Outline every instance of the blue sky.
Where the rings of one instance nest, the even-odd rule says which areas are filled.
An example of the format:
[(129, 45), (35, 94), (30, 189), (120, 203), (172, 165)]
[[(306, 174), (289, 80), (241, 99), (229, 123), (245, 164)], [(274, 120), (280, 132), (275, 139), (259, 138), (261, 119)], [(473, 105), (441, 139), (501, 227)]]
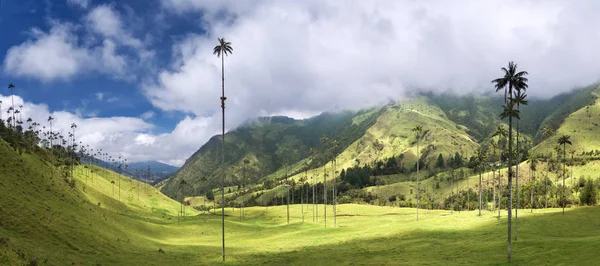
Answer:
[[(23, 105), (23, 115), (42, 122), (52, 113), (57, 130), (65, 132), (73, 121), (78, 124), (78, 138), (94, 148), (127, 158), (131, 161), (156, 160), (178, 166), (220, 129), (220, 60), (211, 52), (219, 36), (232, 42), (234, 53), (225, 60), (227, 107), (226, 129), (230, 129), (258, 116), (281, 115), (303, 118), (328, 110), (357, 109), (406, 98), (416, 89), (481, 93), (493, 90), (489, 81), (502, 73), (498, 70), (511, 59), (530, 72), (530, 96), (547, 97), (598, 81), (600, 70), (600, 17), (594, 12), (600, 9), (599, 1), (470, 1), (358, 1), (316, 0), (295, 1), (257, 0), (150, 0), (112, 1), (90, 0), (0, 0), (0, 61), (0, 84), (14, 83), (17, 105)], [(1, 109), (6, 111), (9, 93), (5, 86), (0, 92)]]

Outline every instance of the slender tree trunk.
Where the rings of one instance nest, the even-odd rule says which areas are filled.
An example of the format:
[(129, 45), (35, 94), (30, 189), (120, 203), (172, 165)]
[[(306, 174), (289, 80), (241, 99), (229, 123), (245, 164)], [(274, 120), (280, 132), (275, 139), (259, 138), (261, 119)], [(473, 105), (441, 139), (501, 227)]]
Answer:
[(563, 160), (564, 160), (563, 165), (563, 180), (562, 199), (562, 213), (564, 216), (564, 211), (566, 203), (565, 190), (566, 186), (565, 188), (566, 167), (566, 143), (564, 143), (563, 146), (563, 153), (564, 151)]
[(312, 205), (312, 214), (313, 222), (315, 222), (315, 204), (316, 206), (315, 199), (315, 195), (316, 197), (315, 190), (316, 185), (315, 183), (314, 172), (316, 171), (313, 171), (313, 177), (311, 178), (313, 182), (312, 187), (312, 200), (313, 198)]
[(482, 204), (482, 174), (480, 170), (479, 177), (479, 216), (481, 216)]
[[(334, 221), (334, 228), (336, 228), (337, 222), (336, 203), (336, 181), (335, 183), (336, 175), (335, 173), (336, 169), (336, 162), (335, 157), (333, 161), (333, 173), (332, 177), (333, 193), (333, 203)], [(334, 152), (334, 156), (335, 156), (335, 150)]]
[[(496, 207), (496, 190), (495, 173), (495, 169), (493, 169), (492, 173), (493, 173), (492, 179), (493, 195), (492, 207), (492, 211), (495, 211)], [(494, 168), (496, 167), (495, 162), (494, 164)]]
[(533, 211), (534, 205), (533, 194), (535, 186), (534, 182), (535, 176), (535, 172), (531, 171), (529, 172), (532, 173), (532, 177), (531, 181), (532, 185), (531, 190), (531, 214)]
[[(515, 219), (515, 233), (514, 240), (517, 241), (518, 229), (518, 210), (520, 205), (519, 196), (519, 166), (520, 162), (519, 141), (519, 119), (517, 119), (516, 124), (516, 161), (516, 193), (516, 198)], [(519, 107), (517, 104), (517, 109), (518, 111)]]
[(324, 199), (324, 226), (326, 229), (326, 217), (327, 219), (326, 210), (327, 200), (326, 193), (327, 189), (326, 188), (326, 164), (328, 163), (325, 163), (324, 168), (324, 187), (323, 191)]
[(545, 201), (545, 208), (548, 208), (548, 204), (547, 189), (548, 182), (549, 166), (549, 161), (550, 160), (546, 159), (546, 164), (547, 162), (546, 169), (546, 174), (544, 184), (545, 182), (545, 191), (544, 195)]
[(419, 214), (419, 202), (420, 198), (419, 181), (419, 163), (420, 159), (419, 146), (419, 138), (420, 136), (418, 134), (417, 139), (417, 202), (416, 215), (416, 219), (418, 222)]
[[(512, 176), (513, 178), (512, 165), (513, 162), (512, 157), (512, 116), (509, 116), (509, 141), (508, 146), (509, 144), (508, 161), (508, 189), (509, 201), (507, 205), (508, 221), (508, 249), (507, 247), (508, 255), (508, 260), (510, 263), (512, 252), (511, 248), (512, 238), (511, 239), (512, 232), (512, 201), (513, 197), (512, 190)], [(511, 96), (509, 100), (510, 102), (512, 99), (512, 91), (508, 91)]]
[(222, 140), (221, 159), (222, 177), (221, 181), (222, 199), (221, 198), (222, 204), (222, 233), (222, 260), (225, 261), (225, 232), (224, 221), (225, 203), (224, 192), (225, 172), (224, 157), (225, 157), (224, 153), (225, 141), (225, 101), (226, 99), (224, 93), (224, 55), (221, 56), (222, 62), (222, 95), (221, 99), (222, 115)]

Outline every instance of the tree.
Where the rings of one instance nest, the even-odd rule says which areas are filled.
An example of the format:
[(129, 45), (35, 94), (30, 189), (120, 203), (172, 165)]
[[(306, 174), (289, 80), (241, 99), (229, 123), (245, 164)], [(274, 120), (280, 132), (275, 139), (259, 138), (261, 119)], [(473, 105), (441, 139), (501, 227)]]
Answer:
[(513, 178), (512, 165), (513, 162), (512, 157), (512, 121), (513, 117), (518, 118), (518, 110), (514, 109), (512, 100), (513, 96), (513, 89), (518, 90), (524, 90), (529, 86), (527, 85), (528, 79), (524, 77), (529, 73), (525, 71), (517, 72), (517, 65), (512, 61), (508, 63), (508, 68), (503, 67), (501, 70), (503, 71), (503, 76), (492, 81), (495, 86), (496, 92), (503, 89), (505, 93), (505, 104), (503, 107), (503, 111), (500, 118), (508, 118), (509, 122), (508, 160), (508, 188), (509, 192), (508, 217), (508, 240), (507, 257), (510, 263), (512, 251), (511, 253), (512, 207), (512, 176)]
[(568, 135), (564, 135), (560, 137), (559, 136), (558, 143), (559, 145), (563, 145), (563, 170), (562, 177), (563, 181), (562, 198), (562, 210), (564, 216), (564, 208), (566, 204), (565, 200), (566, 201), (564, 193), (565, 193), (565, 187), (566, 167), (566, 146), (567, 144), (572, 145), (572, 143), (570, 140), (570, 136)]
[[(71, 157), (71, 174), (72, 178), (74, 177), (73, 173), (74, 169), (74, 160), (75, 138), (75, 130), (77, 127), (78, 126), (74, 123), (71, 124), (72, 134), (73, 151), (73, 155)], [(87, 177), (86, 179), (86, 185), (87, 183)]]
[(224, 92), (224, 57), (232, 53), (231, 43), (224, 40), (224, 38), (218, 38), (219, 44), (214, 47), (213, 52), (217, 57), (221, 57), (222, 73), (222, 95), (220, 99), (221, 100), (222, 116), (222, 137), (221, 158), (222, 178), (221, 182), (222, 202), (222, 239), (222, 260), (225, 261), (225, 239), (224, 214), (225, 200), (224, 193), (225, 171), (224, 149), (225, 145), (225, 104), (226, 98)]
[(476, 156), (475, 154), (477, 168), (479, 175), (479, 216), (481, 216), (482, 204), (482, 174), (485, 170), (485, 165), (487, 162), (487, 150), (483, 147), (481, 146), (476, 152)]
[(15, 112), (14, 101), (14, 91), (15, 85), (11, 83), (8, 84), (8, 88), (11, 92), (12, 106), (12, 114), (13, 128), (16, 128)]
[[(517, 117), (516, 126), (516, 160), (517, 158), (516, 165), (516, 203), (517, 205), (515, 209), (515, 242), (517, 239), (518, 225), (518, 221), (519, 197), (519, 166), (521, 161), (520, 158), (520, 152), (519, 143), (520, 145), (519, 136), (519, 125), (520, 117)], [(523, 87), (515, 87), (516, 92), (512, 100), (514, 105), (515, 103), (517, 112), (520, 112), (520, 105), (526, 105), (529, 103), (526, 99), (527, 95), (524, 92), (527, 86)]]
[(419, 163), (420, 159), (419, 144), (420, 137), (423, 131), (423, 129), (422, 125), (417, 125), (411, 130), (416, 133), (417, 149), (417, 199), (416, 218), (418, 222), (418, 214), (420, 197), (419, 178)]
[(597, 192), (597, 187), (594, 183), (594, 179), (588, 179), (585, 183), (585, 184), (582, 191), (581, 190), (580, 197), (581, 203), (587, 205), (591, 206), (596, 205), (597, 201), (597, 196), (598, 190)]
[(537, 169), (537, 165), (538, 161), (536, 156), (535, 155), (531, 155), (529, 160), (530, 172), (531, 174), (530, 179), (532, 186), (530, 193), (531, 193), (531, 200), (530, 198), (531, 206), (531, 212), (533, 212), (534, 202), (533, 200), (534, 186), (533, 187), (535, 180), (535, 172)]
[(336, 208), (337, 204), (336, 199), (336, 180), (335, 182), (336, 174), (336, 150), (339, 146), (338, 140), (334, 140), (332, 143), (333, 154), (332, 155), (332, 170), (333, 176), (332, 174), (333, 194), (333, 202), (334, 222), (334, 228), (336, 227), (337, 221), (337, 217)]
[[(507, 136), (507, 132), (502, 125), (499, 125), (496, 129), (493, 134), (493, 137), (498, 137), (498, 144), (493, 146), (494, 148), (494, 152), (495, 154), (495, 149), (499, 147), (501, 150), (505, 147), (501, 146), (501, 145)], [(501, 209), (501, 194), (502, 196), (501, 190), (502, 192), (501, 185), (501, 176), (500, 169), (498, 169), (498, 192), (497, 190), (498, 198), (498, 206), (497, 204), (498, 211), (498, 218), (502, 217), (500, 213)], [(501, 163), (501, 156), (500, 155), (500, 157), (499, 158)]]
[[(326, 213), (327, 197), (326, 178), (327, 174), (326, 169), (327, 161), (326, 161), (323, 167), (324, 173), (324, 181), (323, 185), (324, 197), (324, 226), (326, 229), (326, 220), (327, 216)], [(327, 136), (323, 136), (321, 139), (323, 146), (325, 146), (327, 141), (328, 141), (328, 137)]]
[[(550, 156), (545, 158), (546, 166), (546, 175), (544, 183), (545, 183), (545, 196), (544, 194), (545, 202), (545, 208), (548, 208), (548, 203), (547, 190), (549, 170), (549, 160), (552, 156), (552, 152), (550, 152)], [(554, 133), (554, 131), (549, 125), (545, 125), (542, 129), (541, 133), (542, 133), (543, 138), (546, 139), (550, 138)]]
[(445, 165), (443, 155), (440, 153), (437, 160), (436, 164), (436, 168), (443, 169), (445, 168)]
[[(246, 188), (245, 187), (246, 173), (246, 165), (251, 162), (247, 159), (243, 159), (242, 180), (242, 189)], [(243, 221), (244, 217), (244, 197), (242, 194), (241, 211), (240, 220)]]
[[(316, 181), (314, 177), (314, 172), (313, 170), (313, 175), (311, 178), (313, 182), (312, 183), (312, 194), (313, 198), (312, 205), (313, 222), (315, 222), (315, 214), (316, 214), (315, 210), (316, 202), (315, 204), (316, 196), (315, 190), (316, 186)], [(311, 163), (314, 158), (315, 158), (314, 156), (316, 155), (316, 151), (314, 148), (310, 148), (309, 150), (309, 154), (311, 154)], [(317, 210), (318, 212), (318, 209)]]

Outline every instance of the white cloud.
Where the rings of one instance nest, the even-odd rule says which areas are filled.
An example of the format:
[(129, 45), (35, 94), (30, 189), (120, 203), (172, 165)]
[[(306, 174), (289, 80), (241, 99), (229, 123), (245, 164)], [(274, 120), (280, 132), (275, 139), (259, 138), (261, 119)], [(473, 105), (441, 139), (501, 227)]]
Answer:
[(95, 93), (95, 95), (98, 101), (102, 101), (104, 97), (104, 93), (100, 92), (96, 92), (98, 93)]
[(85, 17), (85, 20), (91, 29), (95, 32), (107, 38), (113, 39), (124, 45), (139, 48), (142, 46), (141, 41), (131, 36), (129, 32), (125, 30), (121, 17), (112, 5), (103, 4), (96, 7)]
[(152, 111), (147, 111), (143, 113), (140, 115), (140, 119), (141, 118), (145, 120), (147, 120), (153, 117), (154, 117), (155, 113)]
[[(64, 111), (50, 112), (48, 107), (43, 104), (34, 104), (30, 102), (24, 102), (20, 96), (14, 96), (15, 106), (23, 105), (21, 116), (23, 122), (30, 118), (42, 125), (37, 129), (49, 131), (50, 126), (46, 119), (51, 115), (55, 118), (52, 127), (54, 132), (59, 132), (66, 137), (71, 130), (71, 124), (75, 123), (77, 127), (75, 131), (76, 141), (80, 141), (96, 151), (100, 149), (114, 156), (122, 156), (132, 162), (152, 160), (156, 160), (175, 165), (182, 165), (185, 161), (201, 144), (218, 130), (218, 119), (210, 118), (195, 118), (187, 117), (178, 123), (172, 132), (158, 135), (153, 134), (150, 132), (155, 126), (139, 118), (133, 117), (103, 117), (85, 118), (80, 115)], [(6, 120), (6, 111), (9, 107), (11, 102), (10, 96), (0, 95), (2, 120)], [(24, 127), (30, 126), (25, 122)]]
[(67, 2), (68, 4), (77, 6), (83, 9), (87, 9), (91, 2), (91, 0), (67, 0)]
[(233, 55), (225, 58), (225, 85), (227, 104), (228, 127), (235, 126), (247, 118), (263, 114), (300, 113), (310, 114), (326, 110), (363, 107), (402, 97), (415, 88), (442, 90), (452, 88), (458, 91), (493, 91), (490, 81), (500, 75), (500, 68), (513, 60), (530, 73), (530, 96), (549, 96), (597, 81), (600, 76), (600, 18), (592, 10), (600, 10), (600, 2), (590, 1), (434, 1), (216, 1), (164, 0), (163, 6), (176, 13), (196, 12), (205, 16), (208, 35), (191, 35), (174, 45), (172, 63), (156, 76), (156, 80), (143, 85), (146, 95), (156, 107), (166, 110), (178, 110), (202, 116), (219, 114), (221, 60), (212, 54), (218, 36), (232, 42)]
[(93, 61), (88, 51), (77, 47), (77, 37), (71, 33), (73, 26), (69, 24), (55, 24), (47, 34), (38, 29), (33, 29), (32, 34), (35, 40), (28, 40), (20, 45), (11, 47), (7, 52), (4, 63), (4, 68), (6, 72), (19, 76), (36, 77), (44, 81), (48, 81), (56, 79), (67, 79), (78, 73), (91, 64)]

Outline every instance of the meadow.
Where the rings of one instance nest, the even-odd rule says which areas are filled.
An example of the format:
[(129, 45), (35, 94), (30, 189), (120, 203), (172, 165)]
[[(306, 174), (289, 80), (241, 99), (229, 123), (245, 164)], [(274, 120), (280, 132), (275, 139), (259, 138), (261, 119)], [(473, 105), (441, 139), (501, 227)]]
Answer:
[[(97, 167), (87, 168), (79, 165), (75, 170), (75, 182), (73, 188), (56, 173), (50, 176), (34, 169), (48, 170), (49, 166), (31, 156), (25, 160), (21, 169), (30, 174), (14, 181), (1, 174), (0, 192), (3, 196), (0, 212), (0, 265), (28, 265), (32, 260), (41, 265), (210, 265), (218, 264), (239, 265), (267, 264), (318, 265), (342, 264), (347, 265), (378, 264), (412, 265), (416, 264), (449, 265), (477, 264), (494, 265), (506, 263), (506, 218), (495, 218), (495, 213), (484, 211), (480, 217), (477, 211), (453, 212), (445, 210), (421, 210), (419, 222), (415, 218), (416, 209), (349, 204), (338, 205), (335, 229), (332, 206), (328, 206), (327, 229), (324, 225), (321, 204), (318, 220), (313, 222), (312, 205), (290, 205), (290, 224), (287, 223), (287, 206), (254, 207), (246, 208), (244, 222), (240, 221), (239, 208), (226, 208), (226, 229), (227, 261), (221, 262), (220, 211), (208, 213), (187, 208), (185, 217), (178, 222), (177, 214), (181, 205), (151, 187), (140, 183), (138, 199), (138, 182)], [(569, 208), (564, 216), (559, 209), (521, 210), (519, 220), (519, 240), (513, 243), (513, 263), (533, 265), (588, 264), (596, 260), (595, 252), (600, 246), (600, 209), (596, 207)], [(121, 183), (121, 201), (118, 197), (119, 178)], [(113, 186), (111, 181), (115, 181), (115, 191), (113, 196)], [(2, 149), (4, 155), (10, 151)], [(7, 163), (20, 163), (14, 160)]]

